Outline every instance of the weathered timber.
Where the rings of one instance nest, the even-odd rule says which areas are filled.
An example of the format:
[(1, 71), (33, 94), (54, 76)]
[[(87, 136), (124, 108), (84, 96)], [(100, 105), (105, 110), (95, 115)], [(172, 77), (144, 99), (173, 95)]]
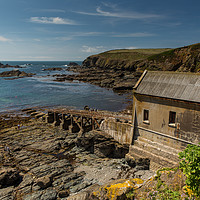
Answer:
[[(72, 133), (77, 133), (82, 134), (88, 132), (92, 130), (97, 130), (99, 129), (104, 130), (105, 133), (110, 135), (113, 136), (113, 132), (107, 129), (104, 124), (108, 121), (113, 121), (114, 120), (120, 127), (121, 123), (126, 123), (130, 126), (132, 126), (131, 120), (131, 116), (121, 115), (118, 113), (113, 113), (105, 111), (99, 111), (79, 110), (59, 109), (55, 109), (50, 111), (49, 110), (47, 117), (47, 123), (51, 123), (55, 126), (60, 126), (61, 129), (67, 130)], [(118, 134), (117, 133), (118, 137), (113, 137), (119, 142), (123, 144), (124, 143), (131, 143), (131, 140), (128, 135), (132, 135), (129, 129), (127, 129), (129, 133), (122, 131), (124, 132), (122, 137)], [(125, 133), (126, 136), (124, 136)]]

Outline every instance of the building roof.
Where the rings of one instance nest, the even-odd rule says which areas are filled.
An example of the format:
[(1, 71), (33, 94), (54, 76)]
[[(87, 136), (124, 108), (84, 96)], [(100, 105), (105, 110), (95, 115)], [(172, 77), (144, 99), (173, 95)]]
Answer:
[(145, 70), (141, 77), (138, 81), (134, 87), (136, 93), (154, 96), (167, 98), (176, 99), (187, 101), (197, 102), (200, 103), (200, 74), (194, 73), (171, 72), (155, 71), (147, 71)]

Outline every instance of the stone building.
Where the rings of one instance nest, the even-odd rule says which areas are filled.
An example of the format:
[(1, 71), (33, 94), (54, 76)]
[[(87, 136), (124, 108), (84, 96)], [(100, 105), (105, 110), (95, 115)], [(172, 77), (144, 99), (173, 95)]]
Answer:
[(130, 150), (128, 156), (139, 157), (147, 157), (151, 158), (152, 163), (159, 163), (163, 166), (170, 166), (178, 162), (178, 158), (177, 154), (187, 146), (187, 144), (198, 144), (200, 141), (200, 75), (193, 73), (185, 73), (153, 71), (144, 71), (141, 77), (134, 87), (133, 102), (133, 121), (134, 127), (132, 145), (130, 146)]

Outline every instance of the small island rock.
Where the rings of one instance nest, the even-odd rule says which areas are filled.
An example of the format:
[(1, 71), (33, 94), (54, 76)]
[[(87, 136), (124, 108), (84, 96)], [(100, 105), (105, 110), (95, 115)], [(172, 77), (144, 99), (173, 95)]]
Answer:
[(5, 71), (1, 73), (0, 72), (0, 77), (30, 77), (36, 74), (31, 73), (27, 73), (23, 71), (15, 70), (11, 70), (13, 71)]

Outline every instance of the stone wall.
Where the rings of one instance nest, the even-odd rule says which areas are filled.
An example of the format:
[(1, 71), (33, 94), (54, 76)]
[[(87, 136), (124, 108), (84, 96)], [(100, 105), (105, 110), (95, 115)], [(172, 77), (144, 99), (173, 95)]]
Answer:
[(117, 141), (121, 143), (122, 144), (130, 144), (132, 143), (133, 133), (133, 128), (132, 123), (119, 121), (117, 119), (113, 118), (109, 118), (105, 120), (101, 123), (100, 129), (104, 131), (111, 136)]

